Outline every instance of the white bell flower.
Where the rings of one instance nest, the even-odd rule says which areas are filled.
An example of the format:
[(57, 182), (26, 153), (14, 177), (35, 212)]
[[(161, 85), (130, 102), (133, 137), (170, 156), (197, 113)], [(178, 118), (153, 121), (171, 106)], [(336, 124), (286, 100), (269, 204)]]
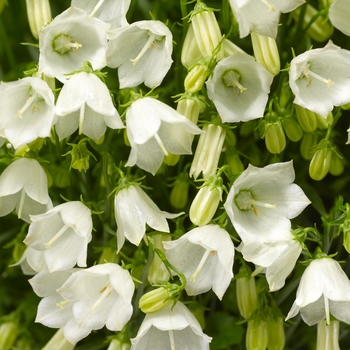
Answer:
[(305, 0), (290, 0), (286, 1), (282, 0), (230, 0), (231, 7), (239, 26), (240, 37), (242, 38), (248, 36), (251, 30), (261, 35), (267, 36), (275, 39), (277, 35), (279, 20), (281, 13), (287, 13), (292, 11), (304, 3), (305, 3)]
[(2, 106), (0, 110), (0, 128), (2, 136), (8, 139), (15, 149), (22, 145), (29, 143), (35, 140), (39, 137), (44, 138), (50, 136), (51, 128), (53, 124), (55, 114), (54, 95), (47, 83), (39, 78), (35, 77), (27, 77), (17, 81), (7, 83), (1, 82), (0, 89), (0, 105)]
[(326, 318), (327, 325), (330, 323), (330, 313), (339, 320), (350, 324), (350, 283), (349, 279), (341, 267), (338, 262), (328, 257), (314, 259), (303, 273), (297, 292), (295, 301), (287, 316), (286, 320), (295, 316), (299, 311), (304, 322), (311, 326), (321, 321)]
[(41, 214), (52, 208), (52, 203), (48, 193), (48, 188), (47, 177), (43, 169), (37, 160), (26, 158), (20, 158), (11, 163), (2, 173), (0, 177), (0, 217), (8, 214), (15, 210), (19, 218), (27, 222), (30, 222), (29, 215)]
[(40, 272), (43, 271), (48, 271), (48, 268), (42, 251), (37, 251), (30, 247), (27, 247), (19, 261), (14, 264), (9, 266), (20, 266), (23, 273), (23, 274), (28, 275), (35, 275)]
[(234, 246), (228, 232), (223, 229), (219, 226), (210, 224), (205, 226), (199, 227), (191, 230), (177, 240), (173, 241), (168, 241), (163, 243), (166, 250), (166, 256), (170, 263), (183, 273), (187, 281), (185, 289), (188, 295), (197, 295), (209, 291), (211, 288), (217, 296), (221, 300), (233, 277), (233, 272)]
[(224, 205), (226, 211), (234, 227), (245, 245), (253, 243), (257, 240), (264, 242), (278, 242), (290, 236), (291, 224), (290, 220), (300, 214), (310, 202), (300, 187), (292, 182), (296, 179), (292, 161), (287, 162), (271, 164), (263, 168), (259, 168), (251, 165), (236, 179), (230, 190), (226, 201)]
[(329, 19), (333, 26), (339, 30), (343, 33), (348, 36), (350, 36), (350, 23), (348, 19), (349, 19), (350, 15), (350, 9), (349, 2), (346, 0), (332, 0), (329, 9), (328, 13)]
[(242, 253), (244, 260), (251, 262), (258, 266), (255, 272), (265, 271), (267, 281), (269, 285), (270, 292), (276, 291), (282, 288), (285, 284), (286, 279), (292, 271), (302, 251), (302, 245), (290, 232), (289, 236), (284, 237), (283, 240), (276, 242), (262, 242), (258, 240), (246, 245), (242, 243), (237, 249)]
[(291, 61), (289, 73), (289, 84), (292, 91), (295, 96), (294, 103), (310, 110), (320, 115), (325, 118), (332, 110), (334, 106), (340, 106), (350, 102), (350, 94), (349, 96), (350, 82), (347, 76), (350, 76), (350, 51), (340, 48), (329, 41), (327, 45), (323, 48), (310, 50), (299, 55)]
[(209, 98), (213, 101), (223, 122), (232, 122), (247, 121), (263, 117), (270, 90), (270, 86), (274, 76), (269, 72), (251, 56), (241, 52), (237, 52), (230, 56), (221, 60), (216, 66), (212, 76), (206, 83)]
[(130, 319), (133, 311), (131, 302), (135, 288), (134, 283), (128, 271), (113, 263), (98, 264), (87, 269), (80, 270), (72, 274), (67, 280), (57, 291), (67, 302), (72, 304), (72, 311), (74, 318), (73, 322), (68, 322), (64, 328), (64, 335), (71, 343), (75, 343), (83, 337), (79, 334), (79, 330), (84, 329), (89, 333), (93, 330), (98, 330), (105, 326), (112, 331), (120, 331)]
[(118, 29), (108, 34), (107, 66), (111, 68), (118, 68), (118, 75), (120, 84), (120, 88), (128, 88), (137, 86), (143, 83), (150, 88), (158, 87), (170, 68), (172, 61), (171, 55), (172, 53), (172, 34), (166, 25), (159, 21), (151, 20), (147, 21), (140, 21)]
[(162, 164), (164, 157), (169, 154), (191, 154), (192, 134), (200, 134), (202, 132), (195, 124), (172, 108), (165, 104), (151, 97), (140, 98), (133, 102), (126, 112), (126, 119), (127, 135), (132, 148), (126, 166), (131, 166), (136, 165), (154, 175)]
[(79, 134), (84, 134), (92, 139), (96, 142), (105, 134), (107, 126), (113, 129), (119, 129), (124, 127), (117, 110), (114, 106), (107, 86), (93, 73), (80, 72), (71, 76), (64, 85), (57, 100), (56, 107), (56, 112), (59, 117), (55, 125), (56, 132), (61, 140), (72, 134), (79, 128)]
[(89, 17), (95, 17), (99, 19), (104, 22), (111, 24), (111, 29), (119, 28), (128, 24), (126, 18), (126, 14), (130, 6), (131, 0), (72, 0), (71, 5), (82, 9), (86, 11), (89, 15)]
[(101, 69), (106, 66), (107, 36), (106, 32), (110, 25), (103, 22), (96, 18), (90, 18), (88, 14), (83, 10), (72, 6), (58, 16), (48, 25), (42, 28), (39, 32), (39, 48), (40, 52), (39, 59), (39, 73), (43, 73), (49, 77), (55, 77), (62, 82), (65, 82), (67, 78), (64, 74), (70, 73), (81, 68), (85, 61), (89, 61), (92, 65), (94, 69)]
[(87, 246), (92, 238), (92, 222), (91, 211), (82, 203), (78, 201), (73, 201), (62, 204), (55, 207), (43, 214), (30, 216), (32, 222), (29, 227), (28, 234), (24, 241), (29, 246), (36, 250), (43, 252), (46, 263), (50, 272), (70, 269), (76, 264), (81, 267), (86, 267), (87, 251)]
[(114, 199), (114, 203), (115, 217), (117, 225), (117, 230), (118, 252), (124, 244), (126, 238), (133, 244), (138, 246), (146, 231), (146, 224), (155, 230), (162, 232), (169, 232), (169, 227), (166, 219), (175, 218), (183, 213), (171, 214), (165, 211), (161, 211), (157, 206), (141, 188), (138, 184), (131, 184), (123, 188), (118, 191)]
[(209, 345), (211, 338), (204, 334), (198, 321), (186, 307), (181, 302), (177, 302), (173, 308), (171, 304), (158, 312), (147, 314), (144, 319), (135, 338), (131, 339), (132, 346), (130, 350), (149, 350), (180, 349), (203, 350), (209, 350)]

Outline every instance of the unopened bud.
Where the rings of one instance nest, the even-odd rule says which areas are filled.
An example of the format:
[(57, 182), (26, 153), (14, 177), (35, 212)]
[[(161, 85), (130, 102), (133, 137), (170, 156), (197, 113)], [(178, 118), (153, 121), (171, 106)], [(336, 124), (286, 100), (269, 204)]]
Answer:
[(297, 142), (302, 138), (303, 134), (303, 132), (300, 126), (296, 120), (292, 117), (288, 117), (286, 118), (282, 118), (281, 120), (286, 136), (293, 142)]
[(315, 148), (318, 143), (318, 135), (314, 133), (304, 133), (300, 146), (300, 152), (303, 158), (307, 160), (311, 160), (313, 156), (315, 149)]
[(280, 60), (278, 48), (276, 42), (276, 40), (270, 37), (264, 36), (257, 33), (253, 31), (251, 33), (251, 37), (254, 54), (256, 61), (259, 63), (274, 76), (280, 72)]
[(17, 337), (18, 333), (18, 324), (12, 321), (8, 321), (3, 323), (0, 325), (0, 349), (5, 350), (9, 350), (13, 348), (13, 345)]
[(326, 320), (321, 320), (317, 325), (317, 337), (316, 350), (340, 350), (339, 343), (339, 321), (337, 320), (331, 320), (329, 324), (330, 325), (327, 325)]
[(182, 209), (186, 206), (188, 198), (189, 183), (189, 179), (187, 174), (180, 174), (176, 180), (175, 179), (174, 185), (170, 194), (170, 202), (173, 207), (177, 209)]
[(285, 336), (284, 325), (284, 321), (282, 317), (279, 317), (275, 319), (268, 320), (267, 325), (268, 342), (267, 347), (268, 350), (283, 350), (285, 345)]
[(199, 63), (196, 65), (190, 70), (185, 78), (184, 83), (184, 87), (186, 92), (188, 92), (193, 93), (201, 90), (210, 73), (210, 69), (208, 68), (208, 64), (204, 63)]
[(167, 153), (169, 154), (165, 156), (163, 161), (164, 163), (165, 164), (169, 166), (173, 166), (177, 164), (180, 158), (180, 155), (178, 154)]
[(281, 122), (278, 121), (278, 122), (268, 125), (265, 132), (265, 143), (267, 148), (269, 152), (273, 154), (277, 154), (281, 153), (284, 149), (286, 145), (286, 140), (284, 132), (282, 127)]
[(31, 32), (35, 39), (39, 38), (38, 32), (44, 25), (49, 23), (52, 19), (50, 5), (49, 0), (26, 0), (28, 20)]
[(340, 157), (339, 155), (334, 152), (332, 156), (329, 170), (330, 174), (334, 176), (338, 176), (342, 174), (344, 170), (344, 162)]
[(160, 287), (153, 290), (145, 294), (140, 298), (139, 303), (139, 307), (145, 314), (157, 312), (163, 309), (170, 304), (174, 302), (175, 298), (171, 295), (173, 291), (175, 296), (176, 294), (178, 297), (179, 288), (180, 288), (177, 284), (172, 284), (171, 287), (172, 292), (169, 292), (166, 287)]
[(311, 178), (318, 181), (323, 179), (327, 174), (329, 170), (332, 156), (332, 152), (333, 153), (328, 141), (322, 140), (320, 143), (319, 147), (315, 152), (311, 160), (309, 167), (309, 174)]
[(332, 125), (333, 123), (333, 115), (331, 111), (327, 116), (328, 117), (324, 118), (321, 116), (317, 114), (316, 115), (317, 123), (317, 127), (320, 129), (327, 129), (329, 125)]
[(246, 346), (247, 350), (266, 350), (268, 340), (267, 329), (267, 322), (258, 318), (256, 319), (252, 319), (248, 321), (248, 324), (246, 336)]
[(312, 132), (316, 130), (317, 126), (317, 122), (316, 113), (313, 112), (309, 110), (298, 105), (295, 105), (295, 109), (298, 122), (302, 129), (307, 132)]
[(222, 43), (223, 47), (223, 54), (225, 58), (230, 56), (238, 52), (245, 53), (241, 48), (228, 39), (226, 38), (224, 38)]
[(190, 23), (185, 37), (181, 53), (181, 63), (182, 63), (184, 67), (188, 69), (202, 58), (203, 58), (202, 54), (199, 48), (195, 37), (192, 23)]
[(177, 105), (177, 112), (184, 116), (188, 119), (195, 124), (197, 124), (200, 112), (204, 111), (205, 107), (205, 105), (203, 101), (201, 101), (198, 97), (197, 99), (191, 98), (181, 98)]
[(69, 342), (68, 341), (64, 336), (63, 331), (63, 329), (58, 329), (54, 335), (49, 341), (42, 349), (43, 350), (50, 350), (54, 349), (67, 350), (73, 350), (75, 346)]

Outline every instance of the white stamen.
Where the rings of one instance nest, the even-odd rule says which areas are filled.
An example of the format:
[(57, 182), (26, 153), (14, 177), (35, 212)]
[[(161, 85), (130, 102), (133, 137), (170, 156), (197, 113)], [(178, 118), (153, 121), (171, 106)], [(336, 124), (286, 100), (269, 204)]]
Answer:
[(271, 208), (272, 209), (276, 208), (276, 204), (271, 204), (260, 202), (261, 201), (252, 200), (251, 203), (254, 206), (258, 206), (267, 208)]
[(146, 51), (152, 47), (154, 39), (155, 39), (156, 35), (152, 33), (151, 33), (148, 40), (147, 41), (143, 47), (140, 52), (135, 59), (130, 59), (131, 63), (132, 62), (134, 66), (138, 61), (144, 55)]
[(268, 11), (271, 12), (276, 11), (275, 7), (273, 7), (275, 6), (271, 4), (266, 0), (260, 0), (262, 3), (268, 7)]
[(82, 47), (82, 44), (78, 43), (79, 42), (74, 42), (74, 43), (70, 41), (67, 41), (65, 45), (66, 48), (68, 49), (75, 48), (73, 49), (78, 49)]
[(329, 325), (330, 323), (330, 318), (329, 305), (329, 301), (328, 299), (324, 294), (325, 313), (326, 315), (326, 324)]
[(85, 111), (85, 103), (81, 106), (80, 110), (79, 121), (79, 135), (83, 134), (82, 133), (82, 130), (84, 121)]
[[(23, 107), (17, 112), (15, 116), (21, 118), (22, 118), (23, 113), (28, 109), (33, 102), (37, 99), (37, 95), (38, 95), (35, 91), (26, 101)], [(33, 110), (34, 112), (34, 109)]]
[(171, 350), (176, 350), (175, 346), (175, 342), (174, 337), (173, 330), (169, 329), (171, 330), (168, 330), (170, 342), (171, 348)]
[(155, 133), (154, 136), (156, 140), (163, 152), (165, 156), (168, 156), (169, 154), (165, 147), (165, 146), (159, 136), (158, 133)]
[(21, 219), (22, 217), (22, 213), (25, 197), (26, 193), (24, 189), (25, 188), (22, 188), (21, 193), (21, 194), (18, 210), (18, 218)]
[(112, 286), (109, 281), (103, 286), (103, 287), (100, 292), (101, 293), (102, 293), (98, 299), (94, 304), (90, 311), (94, 311), (99, 304), (105, 299), (108, 298), (112, 291)]
[(264, 267), (260, 266), (258, 267), (252, 272), (251, 277), (254, 277), (260, 273), (264, 271)]
[(309, 69), (309, 64), (305, 69), (304, 67), (303, 73), (307, 78), (310, 77), (311, 77), (321, 82), (327, 84), (325, 85), (330, 86), (334, 85), (334, 82), (330, 79), (326, 79), (315, 73), (310, 70)]
[(192, 275), (190, 279), (191, 281), (195, 281), (198, 274), (199, 274), (203, 267), (206, 261), (210, 254), (216, 255), (214, 254), (217, 252), (207, 249), (203, 255), (199, 264), (196, 270), (193, 275)]
[(52, 244), (53, 243), (69, 228), (71, 227), (67, 225), (64, 225), (55, 235), (49, 242), (45, 243), (44, 244), (46, 248), (50, 248)]
[(104, 2), (106, 0), (99, 0), (99, 2), (98, 2), (93, 10), (89, 16), (90, 18), (93, 17), (98, 10)]

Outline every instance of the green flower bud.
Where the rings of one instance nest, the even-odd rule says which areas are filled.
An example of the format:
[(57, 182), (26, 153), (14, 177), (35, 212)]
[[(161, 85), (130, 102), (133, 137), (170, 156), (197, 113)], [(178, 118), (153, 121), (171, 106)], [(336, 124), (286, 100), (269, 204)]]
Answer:
[(267, 345), (268, 341), (267, 326), (267, 322), (261, 319), (257, 318), (256, 319), (252, 319), (248, 321), (248, 324), (246, 336), (246, 346), (247, 350), (266, 350)]
[(205, 104), (199, 98), (195, 99), (189, 98), (183, 98), (181, 99), (180, 99), (177, 105), (177, 109), (176, 109), (179, 113), (187, 118), (195, 124), (197, 124), (199, 115), (205, 108)]
[(182, 65), (188, 69), (202, 58), (203, 58), (202, 54), (199, 48), (194, 34), (193, 25), (190, 23), (185, 37), (181, 53), (181, 61)]
[[(350, 254), (350, 228), (346, 228), (348, 229), (343, 229), (343, 245), (347, 252)], [(347, 226), (349, 226), (348, 224)]]
[(329, 324), (330, 325), (327, 325), (326, 320), (321, 320), (317, 325), (317, 337), (316, 350), (340, 350), (339, 343), (339, 321), (337, 320), (331, 320)]
[(171, 166), (173, 166), (177, 164), (180, 158), (180, 155), (178, 154), (167, 153), (169, 154), (165, 156), (163, 161), (166, 165)]
[(285, 336), (284, 325), (284, 321), (282, 317), (279, 317), (275, 319), (268, 320), (267, 325), (267, 330), (268, 338), (267, 349), (270, 350), (283, 350), (285, 345)]
[(179, 295), (181, 291), (179, 286), (175, 284), (169, 284), (168, 286), (160, 287), (153, 290), (145, 294), (140, 298), (139, 303), (139, 308), (145, 313), (153, 313), (163, 309), (164, 308), (175, 301)]
[(93, 153), (88, 150), (86, 146), (86, 141), (82, 140), (77, 144), (72, 144), (68, 143), (72, 148), (73, 149), (65, 154), (66, 155), (70, 154), (72, 158), (70, 168), (76, 169), (80, 171), (80, 173), (83, 169), (85, 173), (89, 168), (89, 164), (90, 156), (91, 156), (96, 160), (97, 160)]
[(198, 226), (203, 226), (209, 223), (212, 219), (216, 212), (218, 207), (221, 200), (222, 190), (222, 181), (221, 177), (217, 177), (214, 175), (215, 180), (210, 183), (206, 182), (203, 187), (201, 187), (199, 191), (195, 197), (191, 205), (189, 212), (189, 216), (192, 223)]
[[(154, 256), (153, 261), (150, 268), (148, 272), (148, 281), (153, 285), (166, 282), (169, 280), (170, 276), (158, 254), (155, 253)], [(164, 244), (163, 246), (163, 241), (167, 241), (171, 240), (171, 235), (167, 234), (160, 233), (152, 235), (154, 246), (154, 248), (159, 249), (165, 253)]]
[(302, 129), (307, 132), (312, 132), (316, 130), (317, 126), (317, 122), (316, 113), (313, 112), (307, 109), (297, 105), (294, 105), (298, 122)]
[(265, 143), (267, 148), (269, 152), (273, 154), (277, 154), (281, 153), (284, 149), (286, 145), (286, 140), (284, 132), (280, 121), (277, 122), (272, 124), (270, 124), (266, 126), (265, 137)]
[(315, 147), (318, 143), (318, 138), (317, 134), (313, 133), (304, 133), (300, 146), (300, 152), (303, 158), (307, 160), (311, 160), (313, 156)]
[(344, 164), (343, 160), (339, 157), (339, 155), (334, 152), (334, 153), (332, 156), (329, 170), (330, 174), (334, 176), (338, 176), (342, 174), (344, 170)]
[(201, 90), (210, 73), (210, 70), (206, 64), (204, 64), (200, 63), (196, 65), (190, 70), (185, 78), (184, 85), (185, 91), (188, 92), (193, 93)]
[(14, 343), (17, 337), (18, 333), (18, 327), (19, 325), (13, 321), (9, 321), (2, 323), (0, 326), (0, 349), (4, 350), (8, 350), (12, 349)]
[[(212, 56), (213, 52), (218, 46), (221, 40), (222, 35), (219, 26), (212, 8), (207, 7), (203, 2), (197, 2), (194, 9), (191, 14), (191, 22), (193, 26), (194, 35), (196, 39), (197, 44), (203, 57)], [(218, 59), (221, 59), (224, 54), (220, 53)]]
[(300, 140), (303, 136), (303, 132), (300, 126), (296, 120), (292, 117), (289, 117), (285, 118), (281, 118), (282, 125), (284, 129), (284, 131), (286, 135), (292, 142), (296, 142)]
[[(306, 6), (306, 10), (303, 19), (303, 29), (307, 27), (306, 33), (314, 40), (318, 42), (323, 42), (330, 38), (333, 33), (333, 27), (327, 19), (323, 15), (319, 15), (312, 23), (313, 24), (309, 25), (313, 18), (320, 12), (308, 3)], [(298, 21), (301, 12), (299, 8), (292, 12), (294, 20)]]
[(238, 274), (236, 277), (236, 290), (237, 302), (240, 314), (246, 319), (250, 318), (254, 310), (256, 310), (258, 306), (257, 290), (256, 289), (255, 278), (251, 276), (251, 270), (248, 266), (244, 265), (240, 269)]
[(242, 49), (235, 44), (233, 42), (226, 38), (224, 38), (222, 42), (223, 50), (223, 54), (225, 58), (228, 57), (237, 52), (245, 53)]
[(75, 346), (76, 345), (74, 345), (70, 343), (66, 339), (63, 334), (63, 330), (62, 328), (57, 330), (57, 331), (54, 335), (49, 341), (41, 350), (50, 350), (54, 349), (67, 350), (73, 350)]
[(178, 177), (174, 184), (174, 185), (170, 194), (170, 202), (173, 207), (177, 209), (182, 209), (186, 206), (188, 198), (189, 183), (189, 179), (187, 174), (183, 173), (178, 176)]
[(321, 116), (315, 113), (317, 122), (317, 127), (320, 129), (327, 129), (329, 125), (332, 125), (333, 121), (333, 115), (331, 111), (327, 116), (328, 117), (324, 118)]
[(280, 71), (280, 60), (278, 48), (276, 42), (276, 40), (270, 37), (264, 36), (257, 33), (253, 31), (251, 33), (251, 37), (254, 54), (256, 61), (258, 62), (265, 68), (273, 75), (277, 75)]
[(309, 167), (309, 174), (311, 178), (318, 181), (323, 179), (327, 174), (329, 170), (332, 156), (332, 151), (331, 146), (328, 141), (322, 140), (319, 145), (312, 158)]
[(242, 162), (236, 149), (232, 148), (227, 148), (226, 150), (227, 164), (230, 166), (231, 172), (233, 175), (237, 175), (243, 172), (245, 168)]
[(38, 33), (41, 28), (52, 20), (50, 5), (49, 0), (26, 0), (28, 19), (29, 24), (31, 32), (35, 39), (38, 39), (39, 37)]

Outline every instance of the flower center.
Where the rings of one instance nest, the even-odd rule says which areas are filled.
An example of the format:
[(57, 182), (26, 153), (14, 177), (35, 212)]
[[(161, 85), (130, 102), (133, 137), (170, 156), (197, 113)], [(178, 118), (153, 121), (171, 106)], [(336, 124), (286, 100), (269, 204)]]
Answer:
[(75, 42), (71, 39), (69, 35), (65, 34), (59, 34), (53, 41), (52, 46), (54, 51), (62, 55), (69, 53), (69, 52), (73, 49), (77, 50), (82, 47), (82, 44)]
[(152, 48), (154, 46), (158, 46), (156, 42), (157, 41), (161, 40), (163, 38), (162, 36), (158, 36), (151, 32), (148, 32), (149, 37), (148, 39), (139, 53), (136, 58), (130, 60), (133, 64), (134, 65), (140, 60), (147, 51), (147, 50)]
[(240, 95), (244, 90), (248, 90), (240, 84), (241, 78), (241, 77), (240, 73), (235, 70), (231, 69), (229, 70), (228, 70), (223, 74), (222, 79), (225, 86), (229, 87), (238, 88), (238, 95)]
[(239, 209), (244, 211), (253, 210), (253, 211), (258, 217), (259, 213), (257, 207), (261, 207), (274, 209), (276, 206), (276, 204), (270, 204), (262, 202), (255, 200), (253, 195), (251, 191), (249, 190), (242, 190), (235, 196), (234, 200), (236, 205)]
[(311, 83), (313, 78), (327, 85), (327, 86), (331, 86), (334, 85), (334, 82), (330, 79), (323, 78), (323, 77), (315, 73), (310, 70), (310, 64), (308, 63), (303, 69), (302, 73), (301, 78), (304, 76), (309, 79), (309, 82), (307, 86), (309, 86)]

